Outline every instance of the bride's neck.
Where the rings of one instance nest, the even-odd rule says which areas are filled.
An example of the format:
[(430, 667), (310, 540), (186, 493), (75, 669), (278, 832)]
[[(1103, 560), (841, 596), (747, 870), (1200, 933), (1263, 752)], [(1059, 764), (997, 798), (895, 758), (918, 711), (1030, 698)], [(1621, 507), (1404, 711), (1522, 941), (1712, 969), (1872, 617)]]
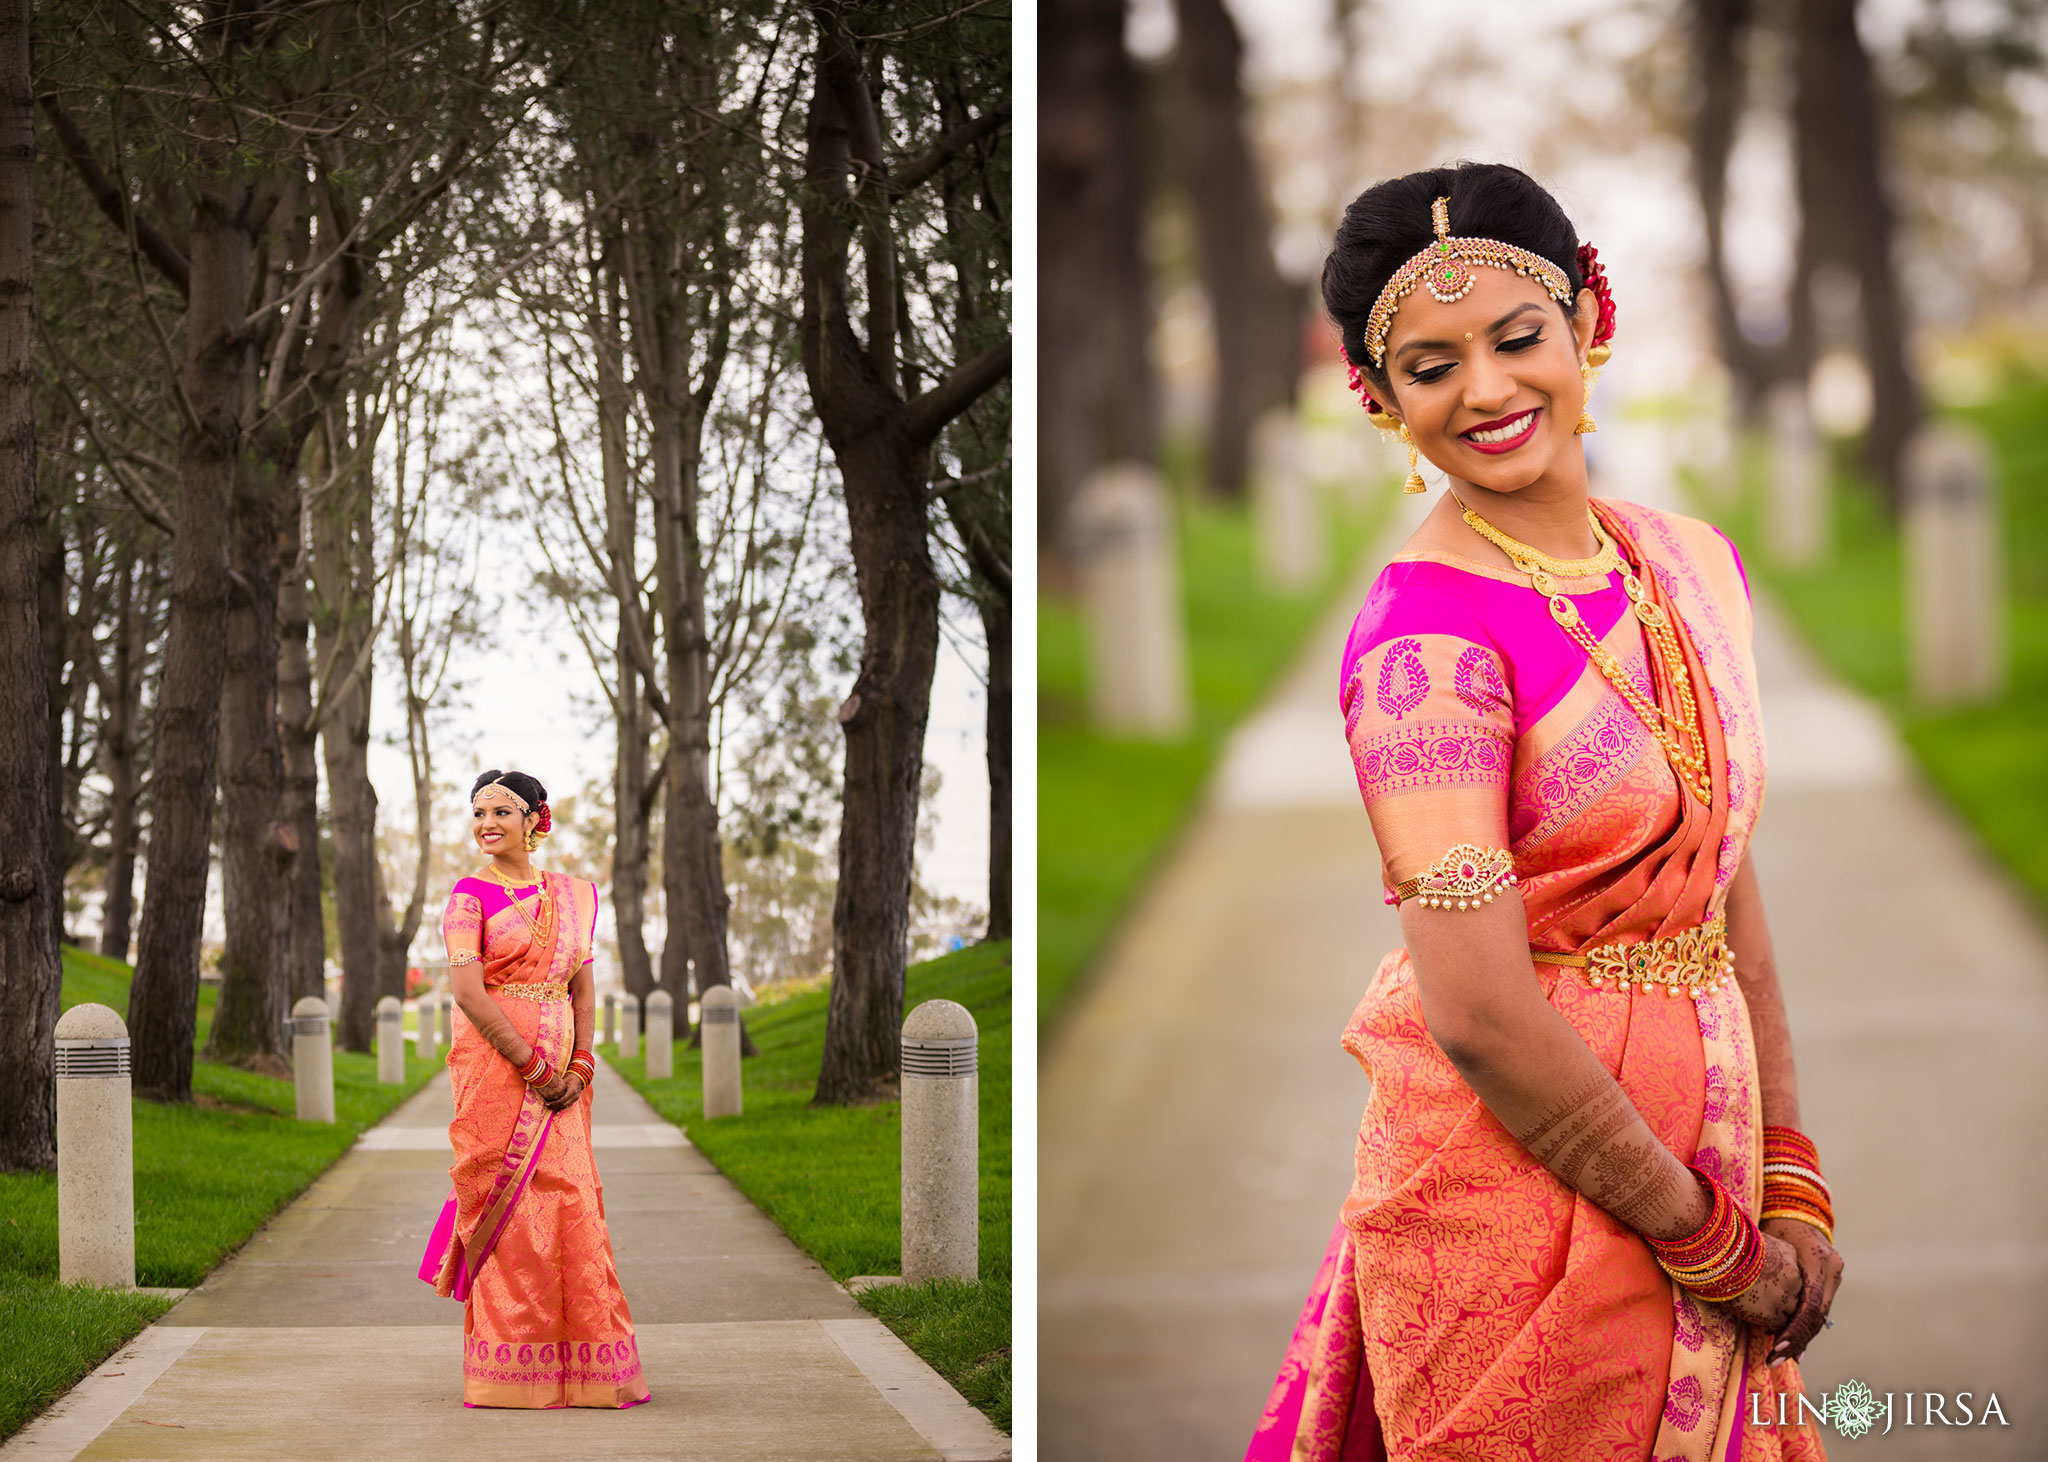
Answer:
[(1459, 480), (1454, 486), (1457, 499), (1499, 531), (1549, 556), (1568, 559), (1591, 558), (1599, 549), (1589, 521), (1590, 492), (1585, 474), (1551, 474), (1513, 492), (1493, 492)]

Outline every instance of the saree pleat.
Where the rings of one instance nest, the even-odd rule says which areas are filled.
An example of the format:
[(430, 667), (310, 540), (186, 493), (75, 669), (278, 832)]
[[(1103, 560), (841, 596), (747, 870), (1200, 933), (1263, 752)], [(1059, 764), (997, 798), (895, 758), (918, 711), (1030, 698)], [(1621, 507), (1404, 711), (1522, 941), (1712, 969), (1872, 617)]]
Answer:
[[(1407, 951), (1386, 955), (1341, 1039), (1373, 1080), (1356, 1150), (1354, 1184), (1247, 1456), (1249, 1462), (1477, 1462), (1511, 1458), (1563, 1462), (1807, 1462), (1825, 1455), (1812, 1428), (1744, 1426), (1746, 1393), (1799, 1389), (1797, 1365), (1759, 1366), (1768, 1344), (1721, 1306), (1700, 1303), (1666, 1277), (1639, 1236), (1555, 1179), (1485, 1108), (1429, 1035)], [(1437, 554), (1400, 558), (1381, 576), (1347, 647), (1343, 691), (1346, 732), (1384, 861), (1413, 872), (1457, 841), (1513, 849), (1533, 947), (1570, 954), (1596, 943), (1682, 932), (1721, 910), (1761, 798), (1764, 765), (1743, 578), (1731, 548), (1707, 524), (1599, 500), (1594, 510), (1631, 559), (1654, 568), (1653, 595), (1675, 625), (1699, 705), (1715, 794), (1710, 806), (1683, 792), (1658, 746), (1521, 577)], [(1761, 1196), (1761, 1102), (1747, 1009), (1734, 981), (1701, 998), (1588, 986), (1578, 971), (1532, 962), (1532, 975), (1673, 1153), (1718, 1175), (1753, 1216)], [(1675, 715), (1678, 691), (1613, 582), (1567, 581), (1582, 614), (1644, 693)]]
[[(450, 1128), (455, 1214), (435, 1289), (464, 1303), (464, 1404), (528, 1408), (632, 1406), (649, 1399), (629, 1309), (618, 1281), (591, 1144), (591, 1091), (561, 1113), (550, 1113), (504, 1058), (458, 1013), (448, 1062), (457, 1112)], [(452, 952), (481, 952), (488, 987), (567, 981), (587, 959), (596, 893), (589, 883), (549, 873), (546, 884), (558, 911), (545, 940), (536, 940), (525, 913), (508, 903), (485, 917), (487, 890), (458, 883), (443, 924)], [(570, 1002), (504, 997), (498, 1002), (521, 1036), (560, 1071), (572, 1053), (575, 1032)]]

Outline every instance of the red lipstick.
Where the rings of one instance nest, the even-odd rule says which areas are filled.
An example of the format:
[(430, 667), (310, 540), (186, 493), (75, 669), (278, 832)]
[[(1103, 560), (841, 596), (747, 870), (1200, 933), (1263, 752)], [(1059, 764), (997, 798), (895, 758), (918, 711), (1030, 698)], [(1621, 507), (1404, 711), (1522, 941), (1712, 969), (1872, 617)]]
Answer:
[[(1490, 455), (1503, 454), (1515, 450), (1532, 438), (1540, 424), (1542, 408), (1533, 408), (1500, 419), (1476, 425), (1460, 435), (1473, 450)], [(1473, 433), (1500, 429), (1527, 415), (1528, 425), (1514, 437), (1496, 442), (1479, 442), (1472, 439)]]

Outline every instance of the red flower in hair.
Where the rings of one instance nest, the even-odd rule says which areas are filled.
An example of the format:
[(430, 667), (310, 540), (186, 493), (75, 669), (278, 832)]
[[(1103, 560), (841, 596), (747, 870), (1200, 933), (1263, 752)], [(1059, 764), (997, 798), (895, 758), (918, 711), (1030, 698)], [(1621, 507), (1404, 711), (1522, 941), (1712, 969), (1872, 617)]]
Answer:
[(548, 803), (544, 802), (540, 804), (536, 832), (544, 834), (551, 832), (551, 811)]
[(1615, 306), (1604, 266), (1600, 264), (1595, 246), (1588, 242), (1580, 245), (1577, 256), (1585, 287), (1595, 294), (1598, 307), (1598, 316), (1592, 344), (1597, 346), (1605, 343), (1613, 336), (1615, 327)]
[(1371, 394), (1360, 368), (1352, 362), (1345, 347), (1340, 342), (1339, 349), (1340, 358), (1344, 360), (1348, 371), (1348, 381), (1351, 388), (1360, 398), (1364, 409), (1369, 413), (1375, 413), (1381, 410)]

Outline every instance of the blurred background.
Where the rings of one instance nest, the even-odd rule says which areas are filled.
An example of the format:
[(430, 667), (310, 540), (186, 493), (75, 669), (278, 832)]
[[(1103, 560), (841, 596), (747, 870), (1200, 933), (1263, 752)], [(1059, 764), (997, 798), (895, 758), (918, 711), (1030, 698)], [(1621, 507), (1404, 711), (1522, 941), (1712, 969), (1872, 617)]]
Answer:
[(1347, 765), (1335, 692), (1342, 636), (1376, 570), (1431, 499), (1401, 500), (1396, 467), (1350, 396), (1313, 283), (1343, 204), (1376, 179), (1464, 157), (1518, 164), (1553, 190), (1610, 271), (1620, 319), (1588, 446), (1597, 492), (1713, 519), (1740, 544), (1755, 592), (1772, 778), (1756, 845), (1798, 1045), (1805, 1119), (1834, 1181), (1850, 1278), (1806, 1373), (1816, 1395), (1851, 1377), (1886, 1391), (1996, 1392), (2007, 1425), (1902, 1428), (1862, 1445), (1894, 1457), (2048, 1457), (2037, 1357), (2048, 1335), (2048, 1184), (2025, 1162), (2048, 1102), (2048, 841), (2048, 140), (2048, 9), (2036, 0), (1472, 3), (1431, 12), (1365, 0), (1050, 0), (1040, 6), (1040, 598), (1041, 1440), (1051, 1458), (1240, 1456), (1347, 1186), (1366, 1079), (1335, 1041), (1397, 927), (1379, 901), (1378, 856)]

